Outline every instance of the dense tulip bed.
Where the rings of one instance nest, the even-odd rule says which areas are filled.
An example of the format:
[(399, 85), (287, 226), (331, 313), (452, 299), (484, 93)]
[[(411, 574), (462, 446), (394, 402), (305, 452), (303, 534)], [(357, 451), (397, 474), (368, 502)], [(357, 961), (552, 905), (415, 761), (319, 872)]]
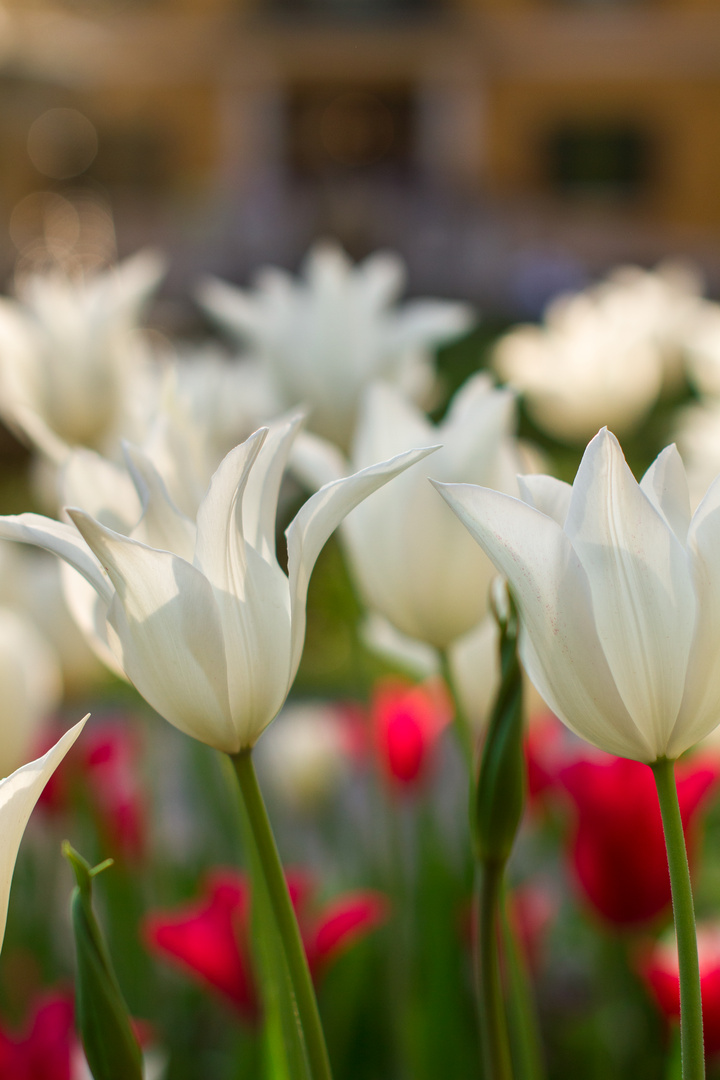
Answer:
[(0, 554), (0, 923), (7, 921), (0, 964), (0, 1079), (335, 1080), (561, 1080), (568, 1077), (667, 1080), (720, 1076), (720, 485), (720, 314), (689, 267), (623, 268), (583, 293), (553, 301), (540, 326), (479, 325), (468, 305), (436, 300), (399, 301), (404, 269), (394, 256), (379, 253), (356, 266), (329, 244), (312, 250), (299, 277), (268, 269), (246, 291), (208, 278), (196, 296), (220, 339), (194, 348), (148, 332), (150, 301), (162, 278), (162, 260), (146, 252), (102, 272), (26, 276), (0, 305), (0, 414), (19, 443), (7, 438)]

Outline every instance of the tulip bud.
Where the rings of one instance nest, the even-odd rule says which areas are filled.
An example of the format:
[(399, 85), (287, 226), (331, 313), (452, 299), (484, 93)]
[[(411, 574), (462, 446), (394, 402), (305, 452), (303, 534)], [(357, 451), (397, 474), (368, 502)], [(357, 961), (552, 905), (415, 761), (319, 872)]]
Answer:
[(504, 864), (509, 856), (522, 815), (525, 795), (525, 764), (522, 742), (522, 681), (517, 649), (518, 619), (515, 603), (503, 584), (499, 596), (497, 588), (493, 589), (493, 610), (500, 629), (500, 654), (501, 682), (493, 709), (481, 761), (477, 786), (473, 798), (471, 813), (476, 853), (479, 862)]
[(118, 984), (104, 940), (92, 909), (92, 878), (113, 863), (110, 859), (93, 868), (65, 841), (63, 845), (63, 853), (72, 866), (77, 882), (71, 897), (71, 911), (77, 953), (76, 1006), (77, 1022), (86, 1057), (94, 1080), (143, 1080), (142, 1051), (133, 1032), (127, 1007)]

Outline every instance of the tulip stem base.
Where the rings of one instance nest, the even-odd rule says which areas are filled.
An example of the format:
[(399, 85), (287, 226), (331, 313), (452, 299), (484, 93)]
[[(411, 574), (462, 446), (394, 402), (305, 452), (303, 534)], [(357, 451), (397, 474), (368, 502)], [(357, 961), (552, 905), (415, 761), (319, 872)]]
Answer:
[(686, 848), (678, 800), (673, 761), (666, 758), (661, 758), (651, 765), (657, 788), (667, 851), (678, 954), (680, 984), (682, 1080), (702, 1080), (705, 1076), (702, 1005), (693, 899)]
[(478, 990), (482, 1050), (485, 1066), (485, 1075), (493, 1080), (511, 1080), (513, 1076), (499, 958), (499, 937), (500, 927), (499, 914), (503, 893), (504, 862), (489, 860), (482, 862), (477, 923), (476, 975)]
[(259, 869), (263, 876), (265, 889), (271, 905), (296, 1003), (298, 1020), (302, 1033), (312, 1080), (332, 1080), (330, 1065), (313, 985), (298, 925), (275, 840), (257, 779), (250, 750), (231, 756), (252, 833)]

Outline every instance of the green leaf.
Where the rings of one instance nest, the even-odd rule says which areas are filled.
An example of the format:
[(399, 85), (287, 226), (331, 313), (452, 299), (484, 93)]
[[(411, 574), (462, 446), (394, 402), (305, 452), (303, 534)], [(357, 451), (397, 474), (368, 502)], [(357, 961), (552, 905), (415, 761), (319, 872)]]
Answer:
[(471, 816), (477, 858), (482, 862), (505, 863), (509, 857), (522, 816), (525, 798), (525, 763), (522, 741), (522, 678), (517, 650), (518, 622), (517, 609), (508, 591), (506, 610), (500, 610), (495, 604), (495, 613), (500, 629), (501, 683), (493, 709), (482, 757)]
[(128, 1010), (114, 972), (111, 960), (92, 908), (92, 879), (113, 863), (109, 859), (93, 869), (66, 841), (63, 845), (63, 853), (72, 866), (77, 882), (71, 897), (71, 912), (77, 955), (76, 994), (76, 1020), (90, 1070), (95, 1080), (143, 1080), (142, 1051), (133, 1032)]

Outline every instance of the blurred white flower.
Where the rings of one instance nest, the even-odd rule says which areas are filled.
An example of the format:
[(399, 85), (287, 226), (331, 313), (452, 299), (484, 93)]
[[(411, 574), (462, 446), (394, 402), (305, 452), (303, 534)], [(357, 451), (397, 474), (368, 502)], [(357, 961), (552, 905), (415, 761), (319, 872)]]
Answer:
[(206, 345), (199, 349), (181, 351), (173, 368), (176, 388), (175, 395), (179, 401), (184, 403), (195, 424), (207, 433), (214, 449), (217, 465), (227, 452), (261, 426), (281, 414), (284, 410), (272, 388), (267, 368), (258, 360), (245, 356), (230, 358), (216, 346)]
[(699, 272), (692, 264), (668, 259), (650, 272), (636, 266), (620, 266), (603, 281), (587, 291), (605, 318), (617, 325), (624, 325), (646, 338), (656, 346), (666, 385), (675, 385), (682, 378), (688, 339), (694, 335), (698, 319), (707, 304), (702, 297), (703, 281)]
[[(489, 583), (496, 574), (489, 560), (468, 542), (469, 536), (438, 501), (427, 478), (429, 465), (422, 463), (410, 469), (385, 492), (379, 492), (346, 518), (342, 531), (351, 569), (365, 603), (403, 634), (442, 649), (475, 626), (485, 615)], [(415, 445), (441, 444), (432, 461), (432, 473), (457, 481), (480, 482), (503, 491), (517, 492), (516, 476), (522, 460), (512, 434), (514, 423), (514, 395), (509, 390), (495, 390), (486, 374), (472, 377), (456, 394), (442, 423), (436, 426), (394, 388), (378, 382), (367, 392), (359, 420), (351, 466), (359, 470), (378, 457), (390, 456)], [(316, 485), (351, 470), (335, 449), (319, 440), (306, 438), (292, 462), (300, 475)]]
[[(14, 610), (25, 620), (29, 619), (54, 653), (55, 661), (60, 667), (64, 697), (85, 696), (107, 679), (106, 669), (99, 661), (70, 611), (65, 596), (60, 574), (65, 564), (59, 564), (57, 559), (43, 551), (9, 543), (0, 545), (0, 603)], [(74, 572), (73, 576), (85, 584)]]
[(326, 702), (289, 703), (284, 707), (258, 747), (257, 765), (277, 797), (294, 809), (309, 809), (325, 801), (342, 783), (348, 775), (352, 742), (348, 718), (342, 705)]
[(52, 647), (30, 620), (9, 608), (0, 607), (0, 777), (7, 776), (30, 758), (41, 743), (43, 731), (47, 728), (54, 709), (59, 705), (62, 689), (60, 665)]
[(254, 290), (241, 290), (217, 280), (206, 280), (199, 293), (203, 306), (228, 332), (250, 347), (267, 368), (281, 408), (302, 404), (309, 409), (309, 428), (345, 448), (349, 447), (362, 390), (372, 381), (384, 378), (397, 384), (415, 399), (429, 392), (435, 379), (428, 350), (463, 333), (472, 324), (471, 312), (466, 305), (436, 300), (418, 300), (393, 307), (405, 281), (402, 262), (390, 253), (377, 253), (355, 267), (337, 246), (324, 243), (311, 249), (298, 281), (280, 269), (269, 268), (259, 275)]
[(64, 447), (81, 444), (101, 448), (124, 431), (142, 392), (135, 382), (143, 377), (147, 354), (137, 328), (142, 307), (161, 277), (162, 263), (153, 253), (143, 252), (113, 269), (75, 280), (58, 274), (32, 275), (18, 283), (18, 300), (0, 299), (0, 409), (7, 424), (19, 430), (55, 460), (64, 456)]
[(0, 518), (0, 536), (42, 546), (63, 558), (86, 578), (98, 595), (91, 629), (142, 695), (166, 719), (182, 731), (227, 753), (251, 747), (284, 703), (300, 661), (305, 631), (305, 606), (310, 572), (328, 536), (355, 505), (391, 478), (428, 453), (428, 449), (410, 451), (325, 487), (303, 505), (288, 529), (288, 576), (280, 568), (275, 553), (275, 523), (279, 486), (300, 418), (294, 417), (257, 432), (223, 459), (193, 520), (178, 511), (152, 463), (138, 450), (128, 450), (128, 464), (143, 514), (128, 536), (80, 510), (69, 510), (74, 526), (31, 514)]
[(587, 293), (558, 299), (546, 310), (544, 326), (518, 326), (500, 339), (494, 350), (494, 364), (501, 377), (523, 394), (528, 412), (539, 428), (561, 441), (584, 441), (605, 423), (620, 431), (628, 431), (638, 424), (654, 404), (662, 386), (662, 365), (658, 348), (641, 325), (613, 317)]
[(688, 480), (692, 508), (698, 505), (712, 481), (720, 474), (720, 400), (709, 399), (704, 403), (687, 406), (676, 414), (674, 433), (674, 438), (685, 464)]
[(68, 731), (43, 757), (22, 766), (4, 779), (0, 780), (0, 947), (4, 937), (9, 896), (13, 872), (21, 840), (31, 813), (47, 782), (77, 738), (87, 721), (87, 716)]

